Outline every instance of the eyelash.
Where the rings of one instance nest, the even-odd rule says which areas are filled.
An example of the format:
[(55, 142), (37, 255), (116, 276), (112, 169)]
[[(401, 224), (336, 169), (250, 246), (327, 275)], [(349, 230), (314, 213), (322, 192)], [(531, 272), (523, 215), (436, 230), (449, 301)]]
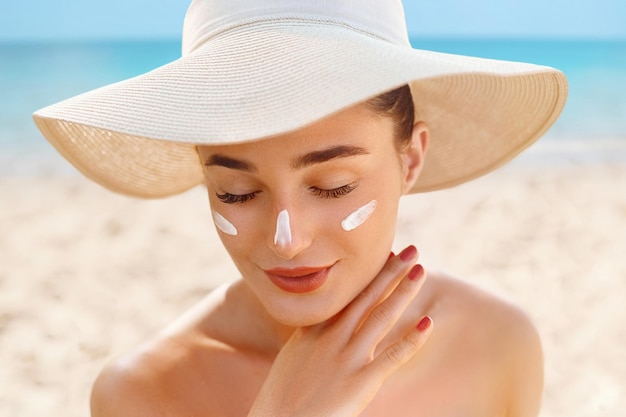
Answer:
[(328, 190), (326, 189), (322, 189), (315, 187), (310, 188), (314, 195), (324, 198), (338, 198), (347, 195), (355, 189), (357, 185), (356, 183), (352, 183), (340, 187)]
[(227, 204), (231, 204), (244, 203), (255, 198), (258, 192), (254, 192), (252, 193), (240, 195), (228, 193), (220, 194), (216, 193), (217, 198), (222, 202)]
[[(313, 193), (316, 196), (329, 199), (334, 198), (339, 198), (348, 194), (354, 190), (358, 185), (355, 183), (351, 183), (343, 186), (328, 190), (315, 187), (310, 187), (310, 189)], [(228, 193), (220, 194), (216, 193), (217, 198), (222, 202), (228, 204), (233, 204), (244, 203), (255, 198), (258, 192), (254, 192), (252, 193), (240, 195)]]

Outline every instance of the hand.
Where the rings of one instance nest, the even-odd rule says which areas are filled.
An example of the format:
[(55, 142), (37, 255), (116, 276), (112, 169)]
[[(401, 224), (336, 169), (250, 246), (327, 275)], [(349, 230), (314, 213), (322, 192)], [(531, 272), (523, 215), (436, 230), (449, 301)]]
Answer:
[(404, 336), (379, 353), (376, 347), (398, 321), (419, 291), (425, 279), (424, 270), (421, 265), (413, 265), (417, 259), (417, 250), (411, 245), (397, 256), (392, 256), (367, 288), (360, 294), (336, 317), (320, 324), (298, 328), (278, 354), (269, 374), (250, 411), (249, 417), (305, 417), (358, 416), (372, 400), (383, 383), (421, 348), (431, 331), (431, 319), (426, 316), (405, 332)]

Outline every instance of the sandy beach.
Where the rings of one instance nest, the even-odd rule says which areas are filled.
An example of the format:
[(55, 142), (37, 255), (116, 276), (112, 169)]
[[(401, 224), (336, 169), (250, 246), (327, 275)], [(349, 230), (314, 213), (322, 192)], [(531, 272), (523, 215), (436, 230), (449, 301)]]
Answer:
[[(38, 417), (42, 416), (87, 417), (90, 386), (100, 368), (109, 359), (151, 335), (223, 281), (237, 276), (219, 242), (210, 217), (204, 192), (201, 187), (167, 200), (145, 201), (115, 195), (72, 173), (60, 175), (5, 175), (0, 178), (0, 408), (1, 416)], [(590, 158), (586, 147), (569, 144), (566, 151), (549, 145), (535, 147), (507, 167), (476, 181), (450, 190), (408, 197), (402, 202), (396, 249), (415, 242), (427, 267), (442, 269), (522, 306), (534, 321), (542, 337), (547, 367), (542, 417), (620, 416), (626, 408), (626, 149), (622, 144)]]

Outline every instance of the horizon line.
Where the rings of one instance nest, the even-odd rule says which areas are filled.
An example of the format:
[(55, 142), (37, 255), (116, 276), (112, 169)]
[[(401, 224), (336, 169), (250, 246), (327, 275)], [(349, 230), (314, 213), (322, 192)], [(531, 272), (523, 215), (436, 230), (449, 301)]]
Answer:
[[(437, 35), (409, 34), (409, 40), (436, 41), (455, 41), (453, 42), (465, 41), (469, 42), (494, 41), (512, 42), (519, 41), (545, 41), (568, 42), (592, 42), (596, 41), (611, 42), (626, 42), (626, 37), (590, 36), (572, 37), (574, 36), (555, 36), (551, 35), (543, 36), (533, 35), (519, 36), (508, 35), (504, 36), (488, 35)], [(125, 37), (111, 36), (103, 36), (61, 37), (0, 37), (0, 44), (49, 44), (53, 43), (58, 44), (110, 43), (155, 42), (182, 42), (182, 36), (129, 36)]]

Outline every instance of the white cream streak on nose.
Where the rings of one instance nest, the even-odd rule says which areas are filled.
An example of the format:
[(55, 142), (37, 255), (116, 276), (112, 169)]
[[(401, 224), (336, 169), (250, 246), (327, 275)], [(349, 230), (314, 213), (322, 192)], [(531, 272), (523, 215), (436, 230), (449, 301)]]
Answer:
[(346, 217), (341, 223), (342, 228), (346, 231), (350, 231), (357, 228), (363, 223), (372, 215), (376, 208), (377, 204), (377, 200), (373, 200), (361, 207)]
[(287, 210), (282, 210), (278, 215), (277, 219), (275, 236), (274, 239), (274, 244), (279, 246), (283, 246), (287, 245), (291, 243), (292, 237), (290, 227), (290, 222), (289, 215)]
[(238, 232), (234, 225), (216, 211), (213, 211), (213, 215), (214, 221), (218, 229), (224, 233), (229, 235), (236, 236)]

